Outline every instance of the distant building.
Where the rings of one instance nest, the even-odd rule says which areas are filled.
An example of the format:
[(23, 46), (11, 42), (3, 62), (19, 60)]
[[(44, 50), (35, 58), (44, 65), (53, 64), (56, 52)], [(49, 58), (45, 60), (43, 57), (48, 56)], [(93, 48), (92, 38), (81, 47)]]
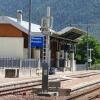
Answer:
[[(28, 33), (29, 23), (25, 21), (23, 21), (22, 17), (22, 13), (17, 13), (17, 18), (14, 18), (6, 16), (0, 16), (0, 57), (2, 58), (4, 57), (19, 58), (23, 59), (28, 58)], [(80, 37), (84, 35), (85, 33), (85, 32), (77, 28), (73, 27), (67, 27), (58, 32), (51, 30), (52, 36), (51, 34), (50, 40), (51, 58), (51, 66), (56, 67), (72, 66), (69, 64), (70, 62), (74, 63), (74, 43), (78, 42)], [(40, 31), (41, 26), (36, 24), (31, 23), (31, 34), (34, 36), (42, 36), (41, 29)], [(37, 58), (42, 59), (43, 54), (42, 51), (43, 51), (42, 48), (39, 48), (35, 47), (33, 48), (32, 49), (32, 58), (36, 59)], [(68, 54), (70, 53), (71, 54), (71, 58), (69, 58)]]

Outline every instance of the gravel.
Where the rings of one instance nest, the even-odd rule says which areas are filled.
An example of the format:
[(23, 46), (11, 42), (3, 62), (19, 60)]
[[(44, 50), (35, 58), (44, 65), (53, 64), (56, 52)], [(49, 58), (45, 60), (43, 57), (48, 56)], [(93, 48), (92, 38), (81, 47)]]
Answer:
[(33, 96), (29, 95), (31, 96), (18, 96), (14, 95), (10, 95), (8, 96), (4, 96), (0, 97), (0, 100), (66, 100), (66, 97), (58, 96), (45, 97)]

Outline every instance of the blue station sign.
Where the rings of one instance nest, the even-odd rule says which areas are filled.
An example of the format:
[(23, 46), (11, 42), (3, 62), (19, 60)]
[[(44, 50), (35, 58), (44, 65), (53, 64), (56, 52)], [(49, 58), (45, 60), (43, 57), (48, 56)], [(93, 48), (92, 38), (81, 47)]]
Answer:
[(32, 48), (37, 47), (43, 47), (44, 43), (44, 36), (31, 36), (31, 46)]

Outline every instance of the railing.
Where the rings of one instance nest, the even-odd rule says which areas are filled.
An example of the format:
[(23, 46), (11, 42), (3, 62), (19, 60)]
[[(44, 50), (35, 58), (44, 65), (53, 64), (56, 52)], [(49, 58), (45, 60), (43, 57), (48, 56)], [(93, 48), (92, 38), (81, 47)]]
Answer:
[(87, 68), (86, 64), (77, 64), (76, 66), (76, 70), (79, 71), (83, 70), (87, 70)]
[(21, 67), (26, 67), (35, 68), (39, 66), (40, 66), (39, 63), (39, 59), (25, 59), (21, 61), (20, 61), (22, 65)]
[(40, 63), (39, 59), (23, 59), (9, 58), (0, 58), (0, 68), (38, 68), (40, 65)]

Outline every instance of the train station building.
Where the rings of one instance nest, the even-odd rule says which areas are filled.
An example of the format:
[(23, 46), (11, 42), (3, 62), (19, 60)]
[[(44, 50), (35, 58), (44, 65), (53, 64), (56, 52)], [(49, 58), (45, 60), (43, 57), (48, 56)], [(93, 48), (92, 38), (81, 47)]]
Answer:
[[(25, 21), (23, 21), (22, 16), (22, 14), (20, 14), (16, 17), (18, 18), (14, 18), (6, 16), (0, 16), (0, 59), (5, 58), (24, 59), (28, 59), (28, 38), (29, 22)], [(83, 30), (73, 27), (67, 27), (61, 30), (62, 31), (57, 32), (53, 30), (49, 31), (51, 32), (50, 41), (50, 62), (51, 60), (50, 66), (53, 67), (65, 67), (67, 71), (68, 70), (75, 70), (75, 61), (74, 57), (75, 49), (75, 45), (85, 33)], [(41, 62), (41, 59), (46, 55), (43, 52), (43, 47), (36, 46), (32, 46), (31, 51), (31, 58), (34, 59), (39, 59)], [(41, 26), (33, 23), (31, 23), (31, 33), (32, 37), (41, 37), (45, 38), (45, 37), (40, 30)], [(73, 68), (71, 67), (72, 65), (73, 67)]]

